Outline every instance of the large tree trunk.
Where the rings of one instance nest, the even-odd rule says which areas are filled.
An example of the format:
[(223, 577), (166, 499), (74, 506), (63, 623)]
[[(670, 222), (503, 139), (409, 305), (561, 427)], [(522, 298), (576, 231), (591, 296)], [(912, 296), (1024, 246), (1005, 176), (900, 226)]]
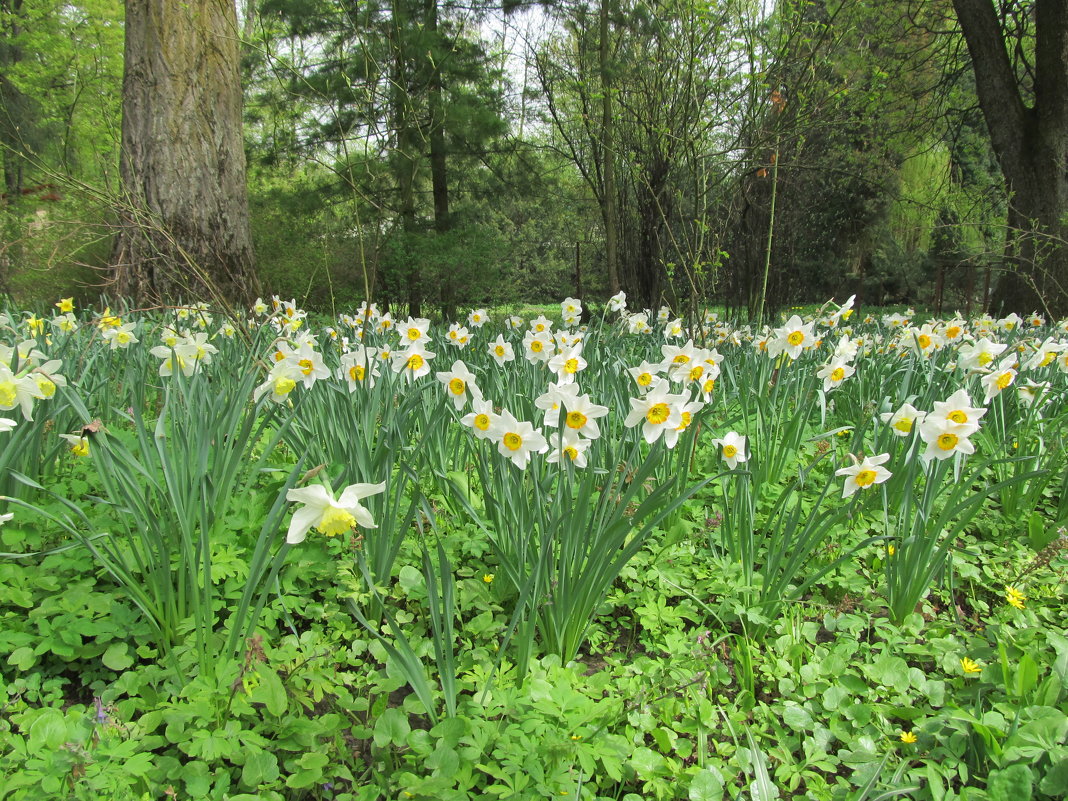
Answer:
[(124, 195), (120, 215), (121, 227), (111, 256), (117, 293), (145, 300), (170, 300), (209, 297), (244, 301), (255, 295), (243, 144), (236, 12), (233, 0), (126, 0), (122, 137), (120, 173)]
[(1025, 104), (991, 0), (952, 0), (972, 59), (979, 100), (1010, 196), (1008, 270), (999, 281), (995, 301), (1005, 311), (1027, 312), (1040, 309), (1059, 318), (1068, 315), (1068, 190), (1068, 5), (1062, 0), (1035, 0), (1034, 103), (1029, 107)]

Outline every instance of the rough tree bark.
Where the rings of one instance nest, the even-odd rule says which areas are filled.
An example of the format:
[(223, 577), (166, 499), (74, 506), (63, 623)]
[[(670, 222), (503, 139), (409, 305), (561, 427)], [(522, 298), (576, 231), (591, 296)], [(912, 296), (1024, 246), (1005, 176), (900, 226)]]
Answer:
[(124, 196), (120, 212), (120, 228), (112, 254), (115, 292), (143, 300), (175, 300), (221, 296), (229, 300), (245, 301), (256, 294), (250, 234), (242, 131), (239, 50), (235, 6), (232, 0), (126, 0), (122, 137), (120, 174)]
[(1063, 0), (1034, 0), (1035, 38), (1033, 102), (1028, 106), (1011, 62), (993, 0), (952, 0), (971, 56), (979, 101), (1010, 196), (1008, 264), (1010, 268), (999, 280), (995, 300), (1006, 311), (1043, 310), (1056, 317), (1068, 316), (1068, 91), (1068, 4)]

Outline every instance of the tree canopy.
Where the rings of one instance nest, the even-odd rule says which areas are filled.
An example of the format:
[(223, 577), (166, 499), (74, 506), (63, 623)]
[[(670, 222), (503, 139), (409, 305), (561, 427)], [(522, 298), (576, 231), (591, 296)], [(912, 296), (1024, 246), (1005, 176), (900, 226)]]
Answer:
[[(718, 302), (756, 316), (787, 305), (855, 292), (862, 301), (1068, 315), (1068, 249), (1062, 248), (1068, 204), (1068, 13), (1058, 0), (882, 0), (861, 4), (835, 0), (621, 0), (459, 4), (450, 0), (243, 0), (200, 0), (182, 9), (229, 9), (219, 23), (202, 28), (205, 57), (180, 57), (190, 69), (171, 71), (146, 55), (139, 13), (179, 6), (137, 0), (0, 0), (0, 163), (2, 167), (0, 290), (29, 298), (78, 281), (86, 295), (107, 288), (116, 268), (126, 293), (154, 269), (172, 293), (202, 294), (203, 284), (178, 278), (199, 270), (232, 294), (255, 284), (316, 306), (367, 299), (412, 310), (547, 300), (568, 294), (603, 300), (620, 288), (640, 307)], [(126, 138), (138, 108), (132, 71), (153, 86), (174, 78), (173, 96), (152, 106), (162, 150), (154, 156)], [(192, 149), (197, 96), (221, 98), (240, 75), (244, 124), (210, 122), (210, 146)], [(186, 228), (227, 233), (181, 247), (184, 262), (158, 260), (162, 248), (130, 248), (130, 233), (154, 226), (172, 238)], [(154, 205), (132, 224), (131, 203), (147, 185), (175, 190), (184, 179), (185, 205)], [(240, 216), (212, 199), (239, 189), (249, 197), (250, 239), (234, 244)], [(234, 177), (220, 166), (247, 162), (247, 177)], [(177, 11), (167, 30), (182, 30)]]

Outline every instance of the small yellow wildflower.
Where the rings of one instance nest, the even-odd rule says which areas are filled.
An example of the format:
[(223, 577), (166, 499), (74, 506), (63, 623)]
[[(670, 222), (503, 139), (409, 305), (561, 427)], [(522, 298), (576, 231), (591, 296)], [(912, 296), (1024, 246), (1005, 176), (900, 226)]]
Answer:
[(913, 731), (909, 731), (901, 730), (899, 737), (901, 742), (907, 744), (912, 744), (917, 741), (917, 737)]
[(483, 575), (482, 579), (485, 584), (490, 584), (494, 581), (495, 575), (491, 573), (488, 573)]
[(979, 673), (982, 669), (981, 665), (977, 662), (967, 657), (965, 657), (960, 660), (961, 667), (965, 675)]
[(1008, 604), (1016, 608), (1021, 610), (1025, 609), (1025, 602), (1028, 598), (1025, 594), (1015, 587), (1010, 585), (1005, 587), (1005, 596)]

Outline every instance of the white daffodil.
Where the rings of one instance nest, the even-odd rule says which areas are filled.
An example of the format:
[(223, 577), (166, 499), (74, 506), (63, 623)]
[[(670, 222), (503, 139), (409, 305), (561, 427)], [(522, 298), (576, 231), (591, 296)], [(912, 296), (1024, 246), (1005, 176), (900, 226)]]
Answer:
[(668, 381), (662, 380), (643, 397), (630, 399), (631, 409), (623, 424), (630, 429), (641, 422), (643, 438), (650, 444), (663, 436), (666, 431), (676, 429), (682, 422), (682, 406), (686, 399), (682, 395), (670, 394)]
[(559, 383), (571, 383), (575, 381), (576, 374), (587, 367), (588, 363), (582, 356), (582, 343), (574, 346), (561, 349), (547, 361), (547, 367), (557, 375)]
[(841, 385), (844, 380), (855, 373), (855, 368), (851, 365), (845, 362), (837, 361), (833, 361), (821, 367), (816, 373), (817, 377), (823, 379), (823, 389), (825, 393), (837, 388)]
[(971, 400), (966, 390), (960, 389), (943, 402), (935, 402), (931, 413), (926, 416), (925, 422), (945, 420), (952, 426), (958, 426), (954, 433), (967, 437), (979, 429), (980, 425), (979, 421), (986, 413), (987, 409), (971, 407)]
[(420, 343), (416, 343), (403, 350), (392, 354), (394, 372), (399, 373), (403, 372), (407, 383), (428, 374), (430, 370), (429, 360), (433, 359), (436, 354), (425, 349)]
[(535, 407), (545, 412), (544, 425), (551, 427), (558, 427), (560, 415), (566, 400), (576, 398), (579, 393), (579, 387), (576, 383), (550, 382), (547, 386), (546, 391), (534, 400)]
[(607, 306), (608, 310), (612, 312), (623, 312), (626, 308), (626, 292), (620, 291), (609, 299)]
[[(607, 415), (609, 411), (608, 407), (597, 405), (592, 403), (588, 394), (569, 396), (565, 395), (562, 400), (565, 413), (562, 418), (558, 418), (561, 429), (570, 430), (591, 440), (595, 440), (600, 437), (600, 431), (596, 420)], [(550, 416), (546, 415), (546, 425)]]
[(419, 344), (429, 342), (430, 338), (428, 332), (430, 324), (430, 320), (423, 318), (413, 318), (409, 316), (406, 321), (400, 324), (397, 329), (403, 347), (408, 347)]
[(0, 363), (0, 410), (10, 410), (18, 406), (21, 410), (25, 420), (31, 421), (34, 399), (40, 397), (40, 390), (35, 380), (29, 375), (16, 376), (6, 364)]
[(843, 498), (851, 497), (858, 489), (867, 489), (876, 484), (882, 483), (892, 476), (891, 472), (880, 466), (890, 459), (889, 453), (885, 453), (872, 457), (867, 457), (859, 461), (853, 454), (849, 454), (854, 464), (836, 471), (835, 475), (847, 477), (843, 490)]
[(984, 368), (993, 362), (996, 357), (1006, 350), (1007, 345), (990, 341), (984, 337), (973, 343), (964, 343), (958, 350), (958, 365), (961, 369), (970, 370)]
[(253, 397), (254, 402), (258, 402), (265, 394), (270, 393), (270, 401), (277, 403), (283, 403), (288, 400), (288, 396), (296, 387), (302, 377), (298, 368), (292, 363), (288, 361), (276, 362), (270, 371), (266, 380), (255, 389)]
[(327, 536), (335, 536), (360, 526), (368, 529), (377, 527), (370, 512), (358, 502), (364, 498), (383, 492), (385, 488), (385, 482), (375, 484), (354, 484), (345, 488), (336, 500), (324, 485), (316, 485), (288, 490), (286, 497), (288, 501), (306, 504), (294, 513), (288, 531), (286, 540), (288, 544), (297, 544), (303, 541), (312, 528)]
[(897, 411), (880, 414), (880, 419), (891, 427), (893, 434), (900, 437), (908, 437), (917, 421), (922, 421), (925, 414), (908, 403), (904, 403)]
[(533, 428), (531, 422), (519, 421), (507, 410), (503, 410), (493, 422), (491, 429), (491, 438), (496, 441), (499, 453), (513, 462), (519, 469), (526, 469), (531, 453), (543, 453), (548, 450), (548, 444), (542, 434)]
[(8, 432), (14, 429), (18, 422), (9, 418), (4, 418), (0, 417), (0, 433)]
[(571, 462), (577, 469), (585, 468), (588, 463), (586, 453), (590, 446), (592, 441), (581, 437), (578, 433), (567, 429), (549, 434), (550, 449), (545, 461), (550, 464)]
[(993, 397), (1014, 383), (1017, 373), (1013, 366), (1015, 362), (1014, 356), (1010, 356), (1002, 361), (992, 372), (982, 377), (980, 382), (985, 392), (984, 403), (989, 403)]
[(346, 381), (350, 393), (355, 392), (360, 385), (365, 386), (369, 389), (373, 387), (379, 374), (379, 366), (376, 360), (377, 348), (369, 348), (359, 345), (353, 350), (342, 355), (337, 375)]
[(919, 428), (920, 436), (927, 445), (922, 457), (927, 460), (933, 458), (941, 460), (949, 458), (956, 453), (970, 454), (975, 452), (974, 444), (970, 441), (970, 435), (975, 429), (970, 430), (965, 426), (956, 424), (950, 419), (929, 414), (925, 418)]
[(555, 354), (556, 346), (551, 334), (547, 329), (540, 332), (527, 331), (523, 338), (524, 356), (529, 363), (546, 362)]
[(645, 361), (634, 367), (627, 368), (627, 372), (631, 375), (637, 384), (643, 391), (648, 389), (656, 383), (658, 376), (662, 373), (664, 368), (662, 362), (661, 364)]
[(443, 384), (449, 397), (453, 401), (455, 408), (459, 411), (466, 405), (468, 398), (479, 401), (483, 394), (475, 382), (476, 377), (467, 367), (463, 360), (455, 360), (449, 371), (436, 372), (436, 379)]
[(505, 363), (515, 360), (515, 355), (513, 346), (503, 338), (503, 335), (498, 334), (497, 338), (489, 344), (488, 349), (490, 355), (498, 365), (503, 367)]
[(461, 424), (470, 427), (477, 439), (488, 439), (491, 435), (491, 429), (497, 417), (492, 402), (484, 399), (474, 400), (472, 406), (473, 410), (461, 419)]
[(712, 444), (720, 448), (722, 457), (730, 469), (736, 469), (738, 465), (748, 460), (749, 456), (746, 451), (746, 443), (747, 437), (732, 431), (727, 433), (724, 437), (713, 439)]
[(704, 402), (700, 401), (691, 401), (683, 404), (680, 408), (680, 423), (676, 428), (664, 432), (664, 437), (665, 443), (668, 448), (674, 448), (677, 443), (679, 436), (688, 428), (692, 421), (693, 416), (705, 406)]
[(529, 331), (535, 334), (540, 334), (552, 332), (551, 331), (553, 324), (550, 320), (543, 315), (540, 315), (530, 322)]
[(473, 328), (481, 328), (486, 323), (489, 318), (487, 311), (483, 307), (470, 312), (467, 319), (468, 324)]
[(799, 316), (793, 315), (783, 326), (775, 330), (767, 343), (766, 350), (769, 356), (774, 358), (784, 354), (793, 359), (798, 358), (804, 349), (814, 343), (813, 328), (813, 323), (804, 323)]

